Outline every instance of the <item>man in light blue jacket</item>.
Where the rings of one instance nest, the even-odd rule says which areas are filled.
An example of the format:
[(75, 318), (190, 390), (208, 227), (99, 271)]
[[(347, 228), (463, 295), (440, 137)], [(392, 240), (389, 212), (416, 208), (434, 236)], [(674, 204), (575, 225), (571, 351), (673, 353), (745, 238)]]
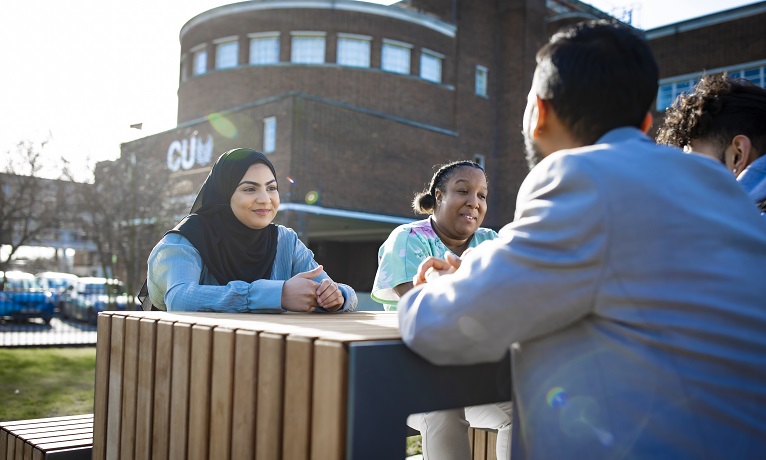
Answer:
[(540, 51), (524, 121), (530, 163), (538, 162), (520, 188), (514, 222), (504, 226), (498, 239), (484, 243), (459, 259), (427, 259), (420, 267), (412, 289), (398, 303), (400, 327), (406, 345), (436, 364), (467, 364), (498, 360), (511, 348), (514, 409), (512, 459), (708, 459), (762, 457), (766, 446), (766, 223), (731, 173), (708, 158), (657, 145), (644, 134), (651, 125), (650, 109), (657, 94), (658, 69), (650, 49), (637, 30), (595, 21), (555, 34)]

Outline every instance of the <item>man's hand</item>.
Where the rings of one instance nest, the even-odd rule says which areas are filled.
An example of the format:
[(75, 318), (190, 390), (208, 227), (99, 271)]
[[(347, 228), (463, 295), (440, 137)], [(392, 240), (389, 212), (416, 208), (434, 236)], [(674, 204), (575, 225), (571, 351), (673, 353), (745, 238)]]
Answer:
[(318, 305), (330, 312), (337, 311), (344, 303), (342, 292), (339, 288), (337, 283), (333, 282), (329, 279), (324, 279), (316, 290)]
[(426, 259), (419, 265), (417, 274), (413, 278), (413, 285), (416, 286), (433, 280), (443, 275), (454, 273), (461, 264), (461, 259), (452, 253), (445, 253), (446, 260), (434, 257), (429, 257)]
[(313, 312), (319, 304), (318, 301), (318, 287), (321, 285), (312, 279), (322, 274), (323, 267), (320, 265), (315, 269), (297, 274), (285, 282), (283, 286), (281, 300), (282, 308), (289, 311), (302, 312)]

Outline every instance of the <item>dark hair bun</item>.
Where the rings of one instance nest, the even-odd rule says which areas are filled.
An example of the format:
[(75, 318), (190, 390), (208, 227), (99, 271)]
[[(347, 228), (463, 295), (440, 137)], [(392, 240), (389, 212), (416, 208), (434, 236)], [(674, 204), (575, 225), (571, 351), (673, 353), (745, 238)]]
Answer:
[(434, 209), (435, 205), (435, 197), (429, 193), (425, 192), (419, 192), (415, 197), (412, 204), (412, 207), (415, 212), (419, 214), (425, 214), (429, 215), (433, 214)]

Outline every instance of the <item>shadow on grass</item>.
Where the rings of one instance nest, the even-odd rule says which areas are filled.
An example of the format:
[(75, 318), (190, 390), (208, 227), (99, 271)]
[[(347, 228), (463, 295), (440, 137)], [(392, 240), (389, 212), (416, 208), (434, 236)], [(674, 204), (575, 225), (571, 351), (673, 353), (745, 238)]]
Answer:
[(95, 368), (95, 346), (85, 348), (0, 348), (0, 421), (19, 420), (89, 413), (93, 412)]

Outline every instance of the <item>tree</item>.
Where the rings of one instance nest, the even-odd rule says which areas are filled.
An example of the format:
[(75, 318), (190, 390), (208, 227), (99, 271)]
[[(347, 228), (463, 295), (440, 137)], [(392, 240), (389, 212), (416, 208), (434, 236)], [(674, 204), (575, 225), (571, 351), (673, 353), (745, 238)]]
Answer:
[[(38, 244), (45, 238), (56, 234), (61, 225), (71, 220), (72, 210), (66, 201), (73, 184), (63, 178), (70, 177), (69, 164), (64, 158), (53, 158), (45, 152), (46, 141), (36, 144), (30, 141), (22, 141), (16, 145), (16, 156), (7, 151), (0, 167), (0, 243), (9, 248), (4, 257), (0, 257), (0, 270), (6, 271), (20, 247)], [(56, 175), (54, 179), (42, 178), (43, 173)]]
[[(141, 150), (126, 152), (123, 145), (123, 155), (117, 160), (100, 162), (95, 165), (93, 190), (89, 193), (79, 193), (77, 199), (83, 230), (87, 238), (94, 243), (99, 260), (107, 277), (119, 278), (123, 281), (129, 294), (135, 297), (146, 275), (146, 263), (150, 250), (173, 221), (176, 215), (168, 208), (167, 191), (167, 172), (160, 159), (150, 151)], [(140, 168), (135, 164), (141, 160)]]

